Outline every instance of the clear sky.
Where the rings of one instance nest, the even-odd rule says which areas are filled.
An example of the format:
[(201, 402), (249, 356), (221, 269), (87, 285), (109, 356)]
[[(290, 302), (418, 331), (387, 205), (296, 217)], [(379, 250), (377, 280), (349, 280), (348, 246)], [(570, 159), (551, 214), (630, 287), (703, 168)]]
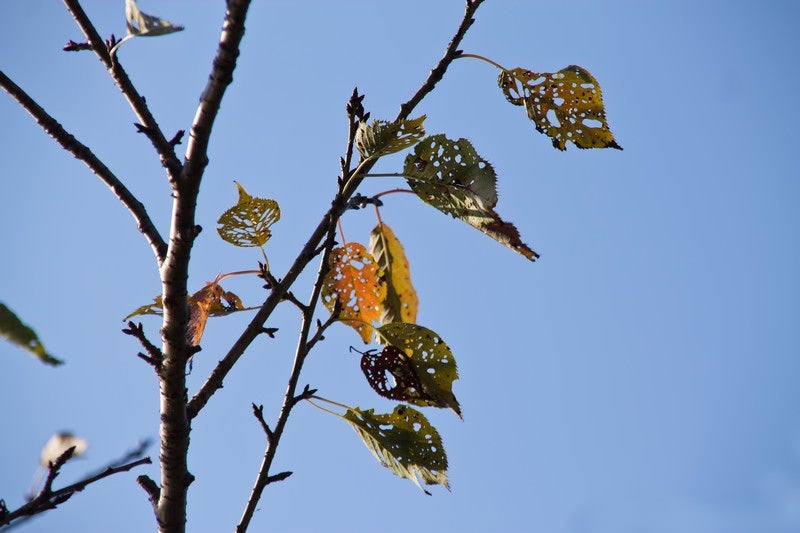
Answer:
[[(307, 405), (297, 408), (278, 453), (276, 468), (295, 471), (290, 480), (268, 487), (251, 531), (287, 532), (524, 531), (548, 533), (786, 533), (800, 531), (800, 188), (797, 89), (800, 85), (798, 4), (789, 1), (551, 2), (488, 0), (461, 48), (504, 64), (548, 72), (579, 63), (600, 80), (612, 131), (625, 150), (557, 152), (496, 86), (496, 69), (475, 60), (458, 60), (418, 112), (427, 114), (427, 132), (468, 138), (498, 172), (499, 212), (542, 257), (534, 264), (408, 195), (390, 195), (381, 214), (405, 246), (421, 301), (418, 322), (438, 332), (453, 349), (461, 375), (454, 388), (465, 420), (442, 410), (426, 409), (448, 449), (452, 493), (435, 486), (432, 498), (380, 467), (346, 424)], [(91, 442), (85, 457), (66, 466), (59, 481), (68, 482), (122, 454), (144, 437), (157, 437), (158, 389), (152, 370), (135, 356), (140, 346), (120, 332), (122, 317), (160, 292), (155, 261), (130, 216), (95, 176), (53, 142), (7, 95), (0, 95), (0, 223), (3, 229), (2, 300), (37, 330), (50, 350), (68, 361), (62, 368), (48, 368), (7, 344), (0, 344), (0, 404), (4, 408), (0, 449), (0, 497), (16, 508), (37, 467), (39, 449), (53, 432), (68, 428)], [(204, 229), (193, 254), (191, 282), (197, 289), (220, 273), (254, 267), (259, 252), (233, 248), (216, 237), (215, 220), (236, 198), (236, 179), (253, 194), (278, 199), (284, 212), (268, 248), (274, 271), (283, 273), (331, 201), (346, 133), (345, 102), (355, 85), (366, 94), (365, 105), (375, 118), (393, 118), (441, 55), (462, 15), (462, 0), (253, 2), (238, 68), (216, 125), (197, 217)], [(62, 4), (6, 1), (0, 26), (0, 67), (125, 180), (166, 234), (171, 203), (164, 173), (116, 87), (91, 53), (64, 54), (61, 46), (82, 36)], [(250, 411), (250, 402), (263, 403), (269, 420), (276, 416), (294, 346), (297, 315), (289, 306), (275, 314), (278, 340), (258, 339), (193, 426), (190, 470), (198, 477), (190, 490), (190, 531), (231, 531), (242, 511), (263, 453), (264, 436)], [(141, 0), (140, 8), (186, 26), (184, 33), (126, 43), (118, 54), (166, 133), (188, 128), (208, 73), (222, 18), (221, 2)], [(76, 496), (62, 508), (28, 523), (22, 531), (147, 531), (155, 524), (147, 501), (132, 473), (115, 476)], [(388, 411), (392, 405), (371, 392), (348, 348), (361, 343), (349, 327), (337, 327), (312, 355), (302, 378), (324, 396), (351, 405)], [(250, 316), (210, 320), (188, 384), (194, 392)], [(85, 8), (103, 34), (124, 35), (123, 2), (84, 1)], [(366, 210), (347, 214), (343, 224), (348, 239), (366, 242), (375, 217)], [(253, 305), (265, 298), (257, 279), (236, 279), (228, 286)], [(398, 186), (397, 180), (380, 178), (366, 184), (365, 194)], [(376, 171), (399, 171), (402, 155), (383, 160)], [(146, 317), (141, 321), (155, 340), (159, 321)], [(299, 298), (309, 294), (308, 275), (294, 289)], [(157, 478), (156, 466), (137, 470)]]

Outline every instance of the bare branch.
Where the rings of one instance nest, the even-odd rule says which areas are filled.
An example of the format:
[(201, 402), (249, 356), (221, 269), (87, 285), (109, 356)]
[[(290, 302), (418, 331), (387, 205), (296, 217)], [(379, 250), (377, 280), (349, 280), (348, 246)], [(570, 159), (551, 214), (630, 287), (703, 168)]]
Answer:
[(146, 238), (150, 244), (160, 264), (166, 255), (167, 245), (150, 218), (144, 206), (94, 153), (67, 131), (32, 98), (0, 70), (0, 86), (14, 98), (36, 121), (44, 130), (48, 134), (66, 150), (85, 163), (89, 169), (105, 183), (129, 211), (137, 223), (138, 229)]
[(109, 53), (110, 47), (103, 40), (77, 0), (63, 0), (66, 6), (73, 16), (87, 39), (88, 43), (109, 72), (139, 120), (144, 126), (144, 130), (160, 157), (162, 165), (166, 170), (170, 181), (174, 182), (181, 173), (182, 166), (174, 151), (174, 147), (165, 137), (158, 124), (152, 115), (144, 99), (138, 92), (118, 60)]
[(147, 339), (141, 323), (136, 324), (132, 321), (128, 321), (128, 328), (122, 330), (122, 332), (135, 338), (140, 342), (147, 352), (148, 355), (139, 354), (139, 357), (146, 361), (157, 370), (159, 370), (164, 359), (162, 351)]

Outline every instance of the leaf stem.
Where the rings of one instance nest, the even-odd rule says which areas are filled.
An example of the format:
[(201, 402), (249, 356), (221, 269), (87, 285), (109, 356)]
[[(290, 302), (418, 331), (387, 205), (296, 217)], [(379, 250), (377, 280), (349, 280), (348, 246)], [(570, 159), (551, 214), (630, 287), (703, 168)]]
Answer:
[(366, 177), (404, 177), (404, 173), (368, 173), (370, 174), (366, 174), (362, 177), (368, 178)]
[(476, 54), (463, 53), (458, 56), (458, 58), (472, 58), (480, 60), (485, 62), (505, 72), (509, 71), (505, 67), (483, 56)]
[(339, 418), (344, 418), (342, 415), (334, 411), (321, 406), (317, 404), (310, 400), (310, 399), (307, 398), (304, 400), (316, 408), (326, 413), (330, 414)]

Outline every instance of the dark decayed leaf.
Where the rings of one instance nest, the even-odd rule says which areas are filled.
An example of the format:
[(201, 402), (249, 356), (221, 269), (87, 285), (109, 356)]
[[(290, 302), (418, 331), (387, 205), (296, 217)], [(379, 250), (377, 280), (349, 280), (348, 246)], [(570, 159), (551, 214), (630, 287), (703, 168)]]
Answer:
[(435, 399), (425, 392), (419, 377), (417, 370), (403, 350), (389, 344), (379, 352), (370, 350), (361, 355), (361, 368), (369, 384), (379, 395), (393, 400), (406, 402), (424, 406), (436, 405)]
[(571, 141), (579, 148), (611, 148), (622, 149), (615, 140), (607, 123), (600, 85), (588, 71), (578, 65), (571, 65), (555, 73), (536, 73), (521, 68), (517, 68), (501, 72), (497, 81), (506, 98), (513, 104), (525, 107), (529, 118), (534, 122), (536, 130), (551, 137), (553, 146), (560, 150), (565, 150), (567, 141)]
[(383, 269), (386, 286), (386, 295), (382, 305), (381, 315), (379, 320), (381, 324), (396, 322), (415, 323), (418, 309), (418, 297), (411, 281), (409, 265), (403, 247), (389, 226), (380, 222), (371, 232), (369, 246), (370, 252), (378, 264)]
[(429, 485), (440, 484), (449, 489), (447, 478), (447, 459), (440, 435), (421, 412), (401, 404), (391, 414), (374, 414), (373, 410), (348, 409), (344, 416), (379, 462), (398, 476), (411, 480), (427, 494), (431, 494), (419, 482)]
[(339, 320), (355, 329), (365, 343), (369, 343), (373, 333), (373, 322), (379, 319), (381, 311), (381, 302), (385, 299), (386, 289), (381, 270), (369, 252), (359, 243), (352, 242), (332, 250), (329, 262), (330, 268), (324, 280), (321, 296), (323, 303), (328, 310), (333, 312), (337, 302), (341, 305)]
[(412, 189), (422, 200), (443, 212), (466, 222), (501, 243), (533, 261), (540, 256), (521, 240), (520, 234), (513, 224), (503, 221), (494, 210), (498, 200), (496, 189), (496, 175), (491, 165), (479, 156), (467, 139), (453, 141), (440, 134), (428, 137), (416, 145), (414, 152), (406, 157), (403, 173)]
[(375, 120), (370, 124), (360, 123), (357, 131), (355, 140), (357, 148), (363, 158), (384, 155), (397, 152), (407, 148), (419, 141), (425, 134), (423, 123), (426, 117), (424, 115), (415, 119), (404, 120), (397, 122), (390, 122)]
[(27, 351), (42, 362), (54, 366), (62, 364), (64, 362), (56, 358), (47, 352), (34, 330), (25, 324), (4, 304), (0, 303), (0, 336), (21, 348)]
[(433, 331), (420, 325), (396, 322), (384, 325), (377, 329), (378, 336), (390, 345), (402, 349), (411, 368), (417, 377), (420, 387), (419, 394), (410, 393), (402, 399), (416, 405), (450, 408), (460, 417), (462, 416), (459, 404), (452, 390), (453, 383), (458, 377), (456, 361), (449, 346)]
[(270, 227), (280, 219), (280, 209), (278, 204), (275, 200), (250, 196), (240, 184), (236, 182), (239, 193), (238, 203), (224, 212), (218, 220), (219, 227), (216, 229), (223, 240), (240, 247), (261, 247), (270, 239), (271, 235)]

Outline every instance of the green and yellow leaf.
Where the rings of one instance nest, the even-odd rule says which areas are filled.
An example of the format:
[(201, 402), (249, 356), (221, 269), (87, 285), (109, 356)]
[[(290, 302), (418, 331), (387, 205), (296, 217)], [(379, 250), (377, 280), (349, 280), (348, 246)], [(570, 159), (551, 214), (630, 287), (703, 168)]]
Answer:
[(449, 489), (447, 478), (447, 459), (440, 435), (423, 414), (409, 406), (399, 405), (390, 414), (374, 414), (374, 410), (348, 409), (344, 417), (351, 425), (367, 447), (381, 464), (397, 475), (410, 480), (426, 493), (431, 494), (421, 485), (442, 485)]
[(496, 175), (491, 165), (479, 156), (468, 140), (464, 139), (453, 141), (440, 134), (428, 137), (416, 145), (414, 152), (405, 158), (404, 175), (412, 189), (423, 201), (445, 213), (462, 220), (504, 245), (521, 254), (532, 261), (540, 256), (523, 242), (517, 229), (513, 224), (503, 221), (494, 210), (498, 200), (496, 189)]
[(576, 65), (571, 65), (555, 73), (537, 73), (521, 68), (517, 68), (501, 72), (497, 82), (511, 104), (524, 106), (528, 116), (534, 123), (536, 130), (549, 136), (555, 148), (565, 151), (567, 142), (572, 142), (580, 149), (597, 148), (610, 148), (623, 149), (615, 140), (607, 122), (599, 82), (585, 69)]
[(418, 309), (418, 297), (411, 281), (409, 264), (402, 246), (389, 226), (379, 222), (371, 232), (369, 244), (370, 252), (383, 271), (386, 284), (386, 295), (383, 302), (379, 323), (384, 324), (394, 322), (400, 322), (415, 323)]
[(425, 134), (423, 123), (426, 118), (423, 114), (420, 118), (391, 122), (375, 120), (370, 124), (360, 123), (355, 137), (356, 147), (363, 158), (385, 155), (403, 150), (417, 143)]
[[(459, 404), (452, 390), (453, 383), (458, 377), (456, 361), (449, 346), (433, 331), (420, 325), (396, 322), (384, 325), (377, 329), (378, 336), (389, 344), (404, 351), (408, 364), (418, 380), (418, 387), (413, 378), (407, 379), (409, 371), (405, 366), (405, 362), (390, 352), (382, 366), (397, 368), (401, 370), (394, 379), (405, 387), (418, 389), (414, 391), (409, 390), (403, 400), (416, 405), (450, 408), (460, 417), (462, 416)], [(403, 394), (402, 388), (393, 392)], [(362, 371), (365, 364), (362, 357)]]
[(153, 303), (140, 306), (130, 314), (123, 318), (123, 322), (126, 322), (130, 319), (136, 316), (151, 315), (155, 315), (159, 316), (163, 315), (163, 303), (162, 298), (160, 295), (153, 298)]
[(126, 0), (126, 18), (127, 32), (129, 36), (157, 36), (171, 33), (183, 30), (183, 26), (173, 24), (168, 21), (144, 13), (140, 11), (135, 0)]
[(27, 351), (42, 362), (54, 366), (63, 364), (63, 361), (56, 358), (47, 352), (34, 330), (25, 324), (4, 304), (0, 303), (0, 336), (6, 339), (13, 344)]
[(329, 311), (333, 312), (338, 302), (340, 306), (339, 320), (355, 329), (365, 343), (369, 343), (373, 335), (373, 322), (379, 319), (381, 311), (381, 302), (385, 299), (386, 289), (382, 271), (370, 253), (359, 243), (352, 242), (333, 250), (329, 259), (330, 268), (324, 280), (321, 297), (324, 305)]
[(217, 230), (222, 239), (236, 246), (243, 247), (261, 247), (270, 239), (271, 235), (270, 227), (280, 219), (280, 209), (278, 204), (275, 200), (250, 196), (240, 184), (236, 182), (239, 193), (238, 203), (224, 212), (218, 220), (219, 226)]

